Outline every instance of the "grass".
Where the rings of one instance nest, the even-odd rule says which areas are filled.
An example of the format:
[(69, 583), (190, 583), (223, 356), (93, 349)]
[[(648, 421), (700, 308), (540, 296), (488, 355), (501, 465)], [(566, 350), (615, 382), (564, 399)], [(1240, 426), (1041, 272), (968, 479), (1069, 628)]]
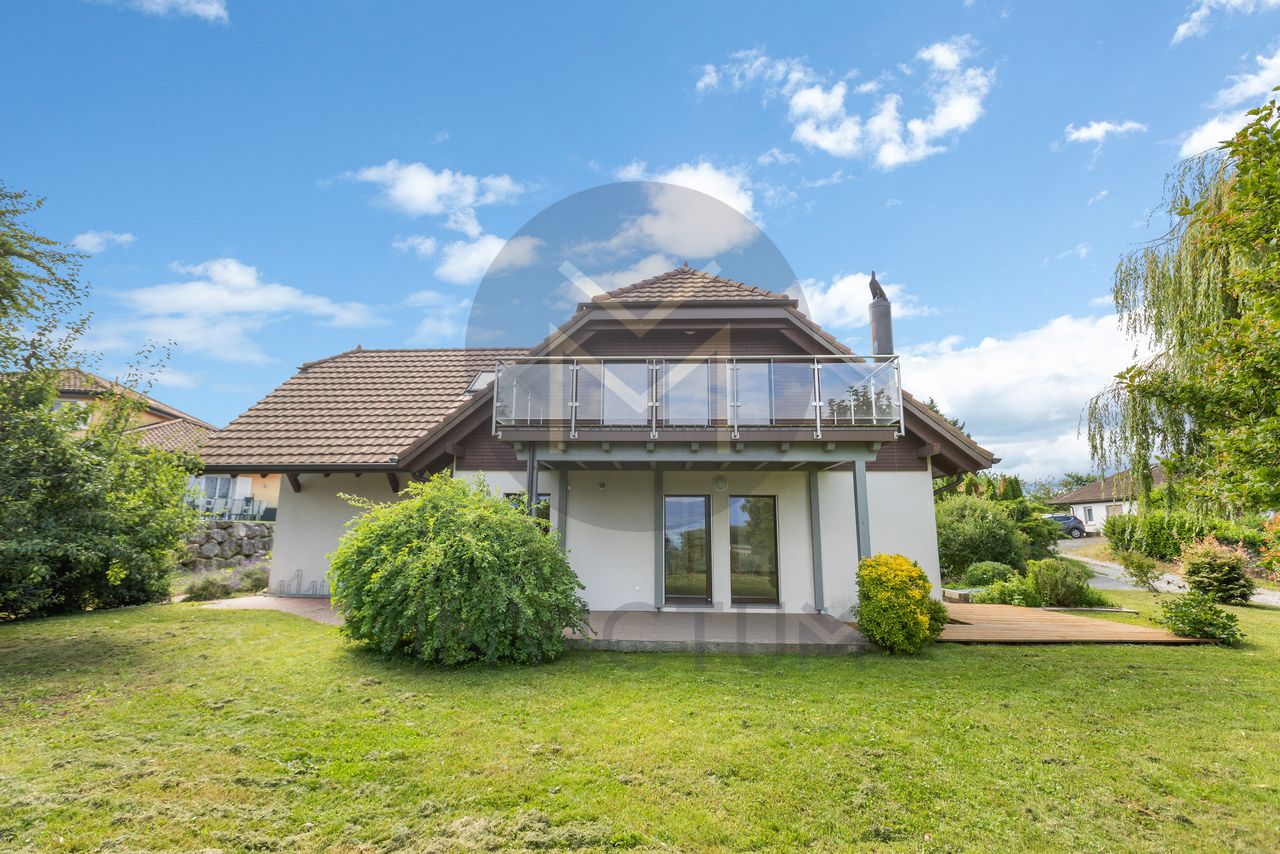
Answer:
[[(1280, 610), (1236, 608), (1248, 637), (1245, 648), (1124, 646), (999, 647), (939, 645), (916, 659), (867, 654), (842, 658), (578, 653), (540, 668), (437, 670), (377, 658), (345, 642), (335, 629), (274, 612), (210, 611), (179, 603), (0, 626), (0, 849), (22, 851), (177, 849), (377, 851), (496, 846), (600, 848), (962, 850), (1275, 850), (1280, 841)], [(1150, 615), (1155, 599), (1148, 593), (1115, 592), (1117, 599)]]

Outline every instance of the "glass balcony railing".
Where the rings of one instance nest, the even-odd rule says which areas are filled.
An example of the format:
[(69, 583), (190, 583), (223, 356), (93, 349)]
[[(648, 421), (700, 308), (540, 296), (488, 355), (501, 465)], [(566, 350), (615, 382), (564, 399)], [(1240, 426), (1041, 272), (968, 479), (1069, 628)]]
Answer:
[(812, 427), (816, 439), (825, 429), (868, 427), (902, 429), (902, 404), (899, 365), (897, 356), (778, 356), (739, 358), (624, 358), (612, 359), (531, 357), (500, 361), (496, 368), (493, 426), (495, 435), (509, 429), (564, 429), (575, 439), (579, 430), (625, 429), (648, 430), (653, 439), (663, 432), (696, 429), (726, 429), (736, 438), (740, 430)]

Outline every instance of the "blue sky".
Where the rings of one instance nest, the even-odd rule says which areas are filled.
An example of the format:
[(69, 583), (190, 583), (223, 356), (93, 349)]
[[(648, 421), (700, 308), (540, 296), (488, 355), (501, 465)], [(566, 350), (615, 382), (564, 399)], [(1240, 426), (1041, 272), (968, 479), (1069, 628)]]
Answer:
[[(1182, 156), (1225, 136), (1280, 78), (1280, 0), (1143, 3), (942, 2), (924, 5), (806, 4), (786, 11), (764, 4), (559, 4), (553, 7), (209, 0), (47, 0), (3, 5), (0, 25), (11, 37), (0, 61), (9, 131), (0, 136), (0, 178), (48, 198), (36, 226), (91, 253), (84, 274), (94, 287), (92, 345), (111, 374), (148, 338), (177, 340), (176, 352), (155, 396), (216, 423), (226, 423), (307, 361), (350, 348), (462, 345), (468, 306), (488, 261), (532, 216), (574, 193), (621, 179), (668, 180), (713, 194), (751, 219), (771, 238), (802, 283), (813, 315), (857, 349), (865, 349), (865, 277), (873, 268), (892, 290), (905, 385), (919, 396), (933, 395), (1015, 470), (1034, 477), (1088, 466), (1076, 427), (1081, 406), (1132, 354), (1103, 301), (1117, 256), (1153, 233), (1144, 223), (1167, 171)], [(687, 244), (654, 241), (613, 273), (691, 259)]]

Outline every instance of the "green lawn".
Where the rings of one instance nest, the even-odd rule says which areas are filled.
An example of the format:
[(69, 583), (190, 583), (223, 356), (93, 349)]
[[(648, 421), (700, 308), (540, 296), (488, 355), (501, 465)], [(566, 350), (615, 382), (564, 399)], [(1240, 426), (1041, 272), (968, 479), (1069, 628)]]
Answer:
[[(0, 850), (410, 850), (511, 844), (528, 847), (857, 848), (896, 850), (1276, 850), (1280, 840), (1280, 610), (1236, 609), (1250, 638), (1247, 647), (936, 647), (918, 659), (867, 655), (844, 658), (575, 653), (547, 667), (444, 671), (382, 661), (343, 642), (335, 629), (277, 613), (210, 611), (183, 603), (0, 626)], [(1148, 613), (1153, 599), (1144, 593), (1108, 593)]]

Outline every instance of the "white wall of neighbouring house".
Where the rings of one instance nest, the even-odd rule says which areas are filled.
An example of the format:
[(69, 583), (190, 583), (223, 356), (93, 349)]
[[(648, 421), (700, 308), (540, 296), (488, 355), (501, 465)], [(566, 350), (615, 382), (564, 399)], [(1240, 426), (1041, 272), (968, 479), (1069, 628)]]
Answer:
[(270, 592), (285, 595), (327, 596), (329, 592), (327, 577), (329, 562), (327, 555), (334, 551), (348, 521), (361, 512), (338, 496), (343, 493), (385, 502), (395, 498), (387, 478), (381, 473), (368, 473), (358, 478), (351, 474), (334, 474), (327, 478), (318, 473), (299, 474), (302, 491), (295, 493), (288, 484), (281, 489), (272, 553), (270, 576)]
[(934, 589), (934, 598), (941, 598), (941, 583), (932, 480), (930, 471), (912, 471), (902, 472), (874, 471), (867, 474), (871, 551), (875, 553), (894, 553), (903, 555), (917, 562), (925, 571)]

